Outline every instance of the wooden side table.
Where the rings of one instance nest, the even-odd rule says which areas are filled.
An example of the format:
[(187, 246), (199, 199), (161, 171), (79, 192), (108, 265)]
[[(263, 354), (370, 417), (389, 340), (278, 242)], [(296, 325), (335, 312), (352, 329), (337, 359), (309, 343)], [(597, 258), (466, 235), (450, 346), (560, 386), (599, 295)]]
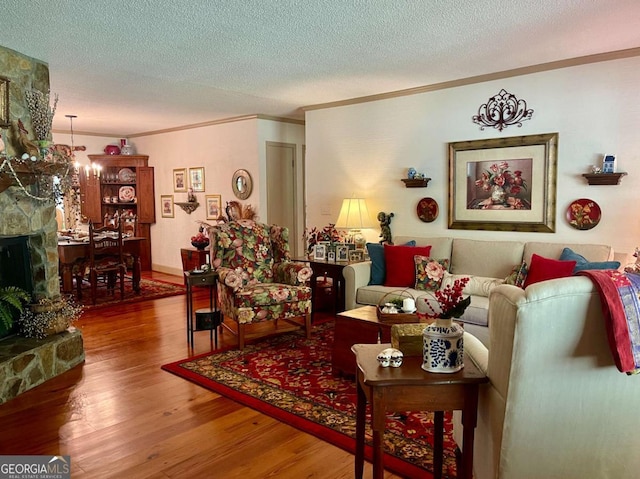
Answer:
[[(218, 277), (218, 273), (214, 271), (210, 271), (205, 273), (184, 272), (185, 283), (187, 287), (186, 294), (186, 298), (187, 312), (186, 316), (187, 324), (187, 340), (189, 345), (193, 350), (194, 344), (194, 331), (205, 330), (210, 330), (210, 338), (213, 343), (215, 335), (215, 347), (217, 350), (218, 329), (222, 323), (222, 315), (218, 308), (217, 287)], [(209, 308), (205, 308), (194, 311), (193, 304), (193, 286), (205, 287), (209, 287)]]
[[(188, 272), (201, 267), (201, 265), (206, 264), (209, 262), (207, 257), (209, 253), (208, 249), (203, 250), (199, 250), (195, 248), (181, 248), (181, 258), (182, 262), (183, 272)], [(185, 276), (185, 286), (187, 285)]]
[(345, 266), (347, 266), (349, 262), (337, 262), (319, 261), (305, 258), (303, 259), (296, 259), (296, 261), (304, 261), (309, 263), (313, 271), (313, 274), (310, 280), (310, 284), (312, 291), (312, 315), (318, 305), (317, 292), (318, 277), (323, 277), (332, 278), (333, 313), (336, 314), (345, 310), (345, 296), (344, 287), (345, 281), (342, 273)]
[(462, 410), (463, 436), (463, 448), (462, 459), (458, 463), (458, 479), (472, 479), (474, 434), (477, 421), (477, 406), (479, 385), (489, 380), (470, 359), (465, 362), (465, 366), (461, 371), (451, 374), (426, 372), (421, 367), (422, 357), (405, 357), (402, 366), (398, 368), (381, 368), (376, 358), (380, 351), (391, 346), (388, 344), (355, 344), (352, 349), (356, 356), (357, 372), (356, 452), (355, 459), (355, 477), (359, 479), (363, 477), (366, 410), (367, 400), (371, 405), (371, 412), (373, 436), (373, 478), (382, 479), (384, 474), (383, 455), (383, 437), (387, 411), (435, 411), (434, 428), (434, 479), (440, 479), (442, 474), (443, 452), (444, 410)]

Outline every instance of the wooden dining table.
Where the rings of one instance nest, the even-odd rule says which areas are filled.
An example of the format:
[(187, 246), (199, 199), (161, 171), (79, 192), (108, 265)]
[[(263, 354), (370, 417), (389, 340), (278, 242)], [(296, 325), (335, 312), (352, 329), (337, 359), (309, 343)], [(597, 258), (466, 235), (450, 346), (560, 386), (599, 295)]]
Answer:
[[(88, 263), (90, 254), (88, 241), (81, 241), (58, 238), (58, 250), (60, 269), (59, 273), (62, 279), (62, 292), (68, 294), (73, 292), (73, 267), (84, 260)], [(133, 288), (136, 293), (140, 291), (141, 266), (140, 257), (141, 243), (147, 239), (143, 237), (130, 237), (124, 238), (123, 245), (124, 254), (129, 255), (133, 258), (132, 279)]]

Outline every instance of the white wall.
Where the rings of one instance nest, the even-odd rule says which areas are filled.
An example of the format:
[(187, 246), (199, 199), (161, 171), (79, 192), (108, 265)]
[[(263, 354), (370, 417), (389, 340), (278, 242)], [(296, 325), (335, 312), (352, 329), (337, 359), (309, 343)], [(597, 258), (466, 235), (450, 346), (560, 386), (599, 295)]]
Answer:
[[(149, 166), (154, 166), (156, 222), (151, 228), (153, 269), (178, 274), (182, 271), (180, 255), (180, 248), (190, 247), (190, 237), (196, 234), (199, 226), (198, 221), (206, 221), (205, 195), (221, 194), (223, 207), (229, 201), (236, 200), (232, 190), (231, 182), (233, 173), (240, 168), (248, 170), (253, 177), (253, 194), (242, 204), (250, 204), (257, 210), (260, 221), (269, 222), (266, 213), (266, 186), (264, 182), (266, 170), (266, 142), (292, 143), (296, 145), (296, 157), (301, 160), (304, 140), (304, 126), (274, 120), (253, 118), (153, 135), (143, 136), (129, 139), (128, 143), (134, 146), (136, 154), (149, 155)], [(176, 202), (187, 202), (187, 193), (177, 193), (173, 191), (173, 169), (180, 168), (201, 167), (205, 167), (205, 193), (195, 193), (200, 207), (190, 215), (176, 206), (174, 218), (161, 218), (160, 195), (173, 195)], [(102, 154), (106, 145), (111, 144), (119, 145), (119, 138), (74, 134), (74, 146), (86, 146), (86, 152), (76, 152), (76, 159), (82, 165), (90, 164), (87, 154)], [(54, 132), (54, 142), (71, 145), (70, 134)], [(303, 196), (301, 191), (298, 198), (302, 205)], [(301, 216), (299, 220), (301, 225), (305, 222)]]
[[(633, 251), (640, 243), (640, 215), (637, 211), (640, 192), (640, 57), (569, 68), (421, 94), (353, 105), (306, 112), (307, 177), (307, 227), (323, 226), (336, 220), (342, 199), (354, 195), (366, 197), (374, 219), (378, 211), (395, 212), (391, 227), (394, 235), (474, 237), (480, 239), (593, 243), (611, 244), (617, 251)], [(448, 142), (538, 134), (559, 132), (556, 220), (556, 233), (532, 233), (450, 230), (447, 226), (448, 189)], [(471, 120), (479, 107), (503, 88), (525, 100), (534, 113), (532, 119), (524, 122), (521, 128), (510, 126), (501, 132), (491, 129), (480, 130)], [(575, 199), (588, 198), (596, 201), (602, 209), (602, 220), (594, 229), (581, 231), (571, 228), (565, 218), (566, 209)], [(629, 172), (619, 186), (589, 186), (581, 174), (589, 172), (590, 165), (600, 163), (604, 153), (617, 154), (619, 171)], [(432, 223), (421, 223), (416, 214), (416, 206), (421, 197), (433, 197), (441, 207), (439, 217)], [(402, 182), (408, 167), (412, 167), (432, 178), (427, 188), (406, 188)], [(366, 231), (369, 241), (378, 241), (378, 228)]]
[[(152, 266), (154, 270), (178, 273), (182, 272), (180, 248), (190, 247), (190, 237), (196, 234), (199, 226), (198, 221), (206, 221), (205, 195), (221, 195), (223, 207), (227, 201), (237, 200), (233, 193), (231, 183), (233, 173), (240, 168), (248, 170), (253, 179), (253, 193), (241, 204), (251, 204), (258, 212), (260, 221), (266, 221), (262, 213), (267, 188), (263, 185), (266, 141), (281, 141), (301, 145), (304, 139), (304, 127), (270, 120), (248, 119), (196, 128), (134, 138), (129, 141), (135, 148), (137, 153), (149, 155), (149, 165), (155, 168), (156, 223), (151, 227), (152, 243)], [(190, 215), (176, 206), (174, 218), (163, 218), (161, 214), (160, 195), (174, 195), (174, 202), (187, 202), (187, 193), (177, 193), (173, 191), (173, 168), (205, 167), (205, 193), (195, 193), (200, 207)]]

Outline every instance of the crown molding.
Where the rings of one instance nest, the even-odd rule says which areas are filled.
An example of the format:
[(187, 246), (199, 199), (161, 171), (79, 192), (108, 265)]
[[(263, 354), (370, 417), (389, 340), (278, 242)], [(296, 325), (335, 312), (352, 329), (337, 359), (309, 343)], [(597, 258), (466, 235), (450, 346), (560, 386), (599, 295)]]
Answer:
[[(259, 114), (252, 114), (215, 120), (199, 123), (146, 132), (131, 134), (108, 134), (74, 130), (74, 135), (80, 135), (115, 138), (132, 138), (148, 136), (198, 128), (235, 122), (256, 119), (274, 121), (299, 125), (306, 125), (304, 120), (281, 117)], [(59, 129), (52, 129), (52, 133), (70, 134), (71, 130)]]
[(640, 47), (584, 56), (529, 66), (454, 80), (395, 91), (318, 104), (301, 107), (304, 112), (308, 111), (338, 107), (395, 98), (463, 86), (508, 78), (570, 67), (640, 56)]

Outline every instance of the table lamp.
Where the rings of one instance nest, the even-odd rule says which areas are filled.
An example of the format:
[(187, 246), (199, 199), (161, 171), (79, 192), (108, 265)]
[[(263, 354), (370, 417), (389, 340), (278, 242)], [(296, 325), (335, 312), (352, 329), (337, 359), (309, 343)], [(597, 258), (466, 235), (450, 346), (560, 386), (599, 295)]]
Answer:
[(369, 214), (365, 199), (361, 198), (349, 198), (343, 200), (339, 215), (335, 225), (336, 228), (345, 229), (349, 229), (349, 241), (355, 243), (357, 249), (364, 249), (366, 242), (366, 238), (361, 234), (361, 229), (366, 228), (372, 228), (374, 224)]

